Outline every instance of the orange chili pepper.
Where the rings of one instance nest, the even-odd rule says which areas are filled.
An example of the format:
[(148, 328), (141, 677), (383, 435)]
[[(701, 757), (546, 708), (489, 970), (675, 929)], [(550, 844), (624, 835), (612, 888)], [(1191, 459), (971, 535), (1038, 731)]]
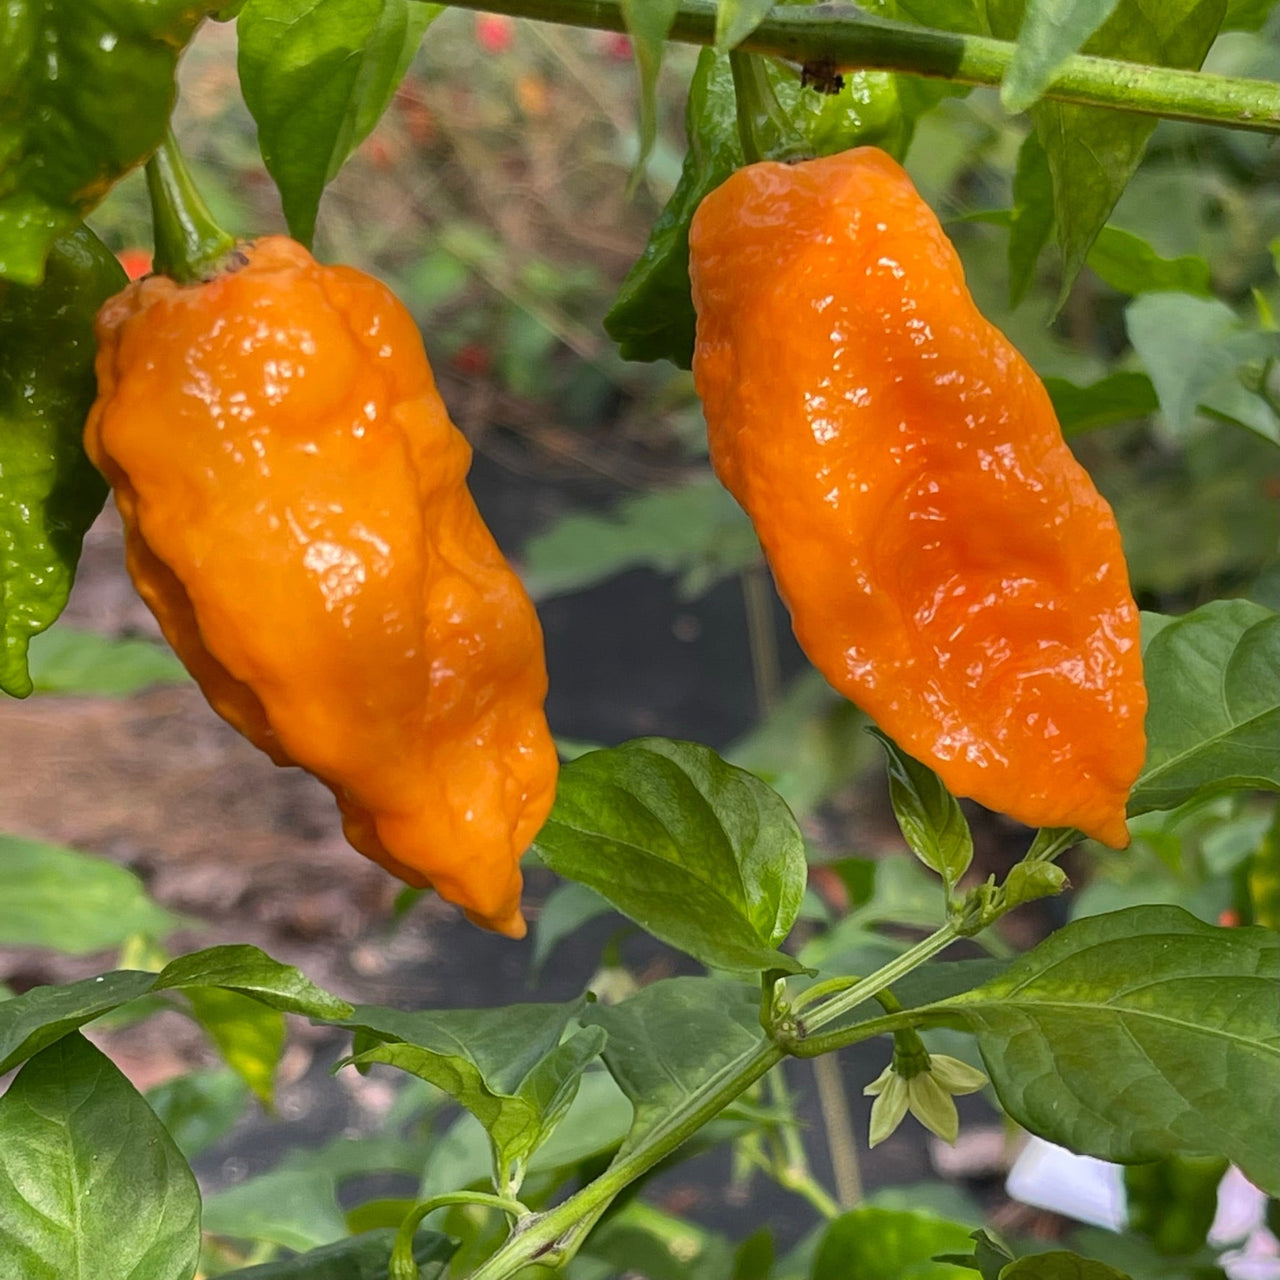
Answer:
[(465, 485), (471, 449), (446, 415), (412, 318), (384, 285), (353, 269), (319, 266), (299, 244), (273, 236), (242, 247), (237, 260), (208, 283), (181, 285), (159, 275), (131, 285), (104, 307), (98, 319), (98, 398), (86, 426), (86, 449), (113, 486), (126, 529), (129, 570), (138, 589), (215, 710), (279, 764), (304, 766), (334, 791), (353, 847), (414, 886), (431, 884), (481, 926), (522, 936), (519, 859), (551, 807), (558, 766), (542, 707), (547, 685), (540, 629), (532, 604), (486, 528)]
[(1124, 803), (1146, 752), (1139, 625), (1114, 516), (1066, 445), (1044, 386), (1022, 356), (975, 308), (955, 249), (901, 167), (884, 152), (867, 147), (799, 164), (759, 163), (740, 170), (705, 199), (692, 222), (691, 271), (698, 322), (693, 371), (705, 409), (715, 471), (752, 518), (803, 648), (819, 670), (909, 752), (932, 767), (951, 790), (1035, 826), (1073, 826), (1116, 848), (1128, 844)]

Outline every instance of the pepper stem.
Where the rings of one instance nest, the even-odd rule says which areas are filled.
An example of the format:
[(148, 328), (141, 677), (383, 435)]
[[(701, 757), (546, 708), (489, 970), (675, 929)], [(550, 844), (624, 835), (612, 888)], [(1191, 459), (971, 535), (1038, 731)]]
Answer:
[(763, 57), (733, 49), (729, 57), (735, 92), (737, 126), (745, 161), (750, 164), (765, 160), (787, 160), (812, 158), (812, 150), (779, 102), (768, 76)]
[(152, 211), (155, 245), (154, 265), (156, 270), (182, 283), (192, 283), (209, 279), (218, 272), (223, 260), (235, 244), (234, 238), (217, 224), (197, 188), (182, 156), (172, 131), (168, 129), (159, 147), (148, 161), (145, 170)]

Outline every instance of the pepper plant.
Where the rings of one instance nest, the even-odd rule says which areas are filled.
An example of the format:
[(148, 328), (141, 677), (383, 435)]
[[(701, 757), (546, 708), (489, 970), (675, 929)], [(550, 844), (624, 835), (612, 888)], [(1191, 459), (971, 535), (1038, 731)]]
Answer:
[[(800, 1059), (833, 1066), (840, 1049), (870, 1041), (883, 1047), (868, 1140), (881, 1142), (911, 1115), (945, 1140), (957, 1136), (955, 1097), (988, 1087), (1010, 1123), (1071, 1151), (1127, 1166), (1131, 1226), (1170, 1276), (1205, 1265), (1208, 1204), (1228, 1163), (1269, 1196), (1280, 1197), (1280, 1008), (1276, 892), (1280, 653), (1273, 545), (1253, 558), (1232, 546), (1181, 597), (1137, 551), (1142, 527), (1122, 520), (1137, 588), (1170, 608), (1142, 614), (1148, 753), (1126, 807), (1136, 845), (1107, 863), (1176, 862), (1169, 834), (1194, 829), (1230, 874), (1232, 924), (1210, 922), (1138, 881), (1117, 910), (1083, 912), (1015, 955), (996, 927), (1010, 913), (1070, 889), (1060, 860), (1084, 840), (1071, 828), (1030, 831), (1014, 865), (978, 878), (967, 814), (931, 771), (882, 734), (893, 810), (915, 862), (835, 862), (854, 909), (815, 939), (803, 939), (811, 854), (796, 813), (824, 799), (787, 702), (772, 707), (782, 749), (763, 733), (726, 760), (706, 746), (657, 736), (566, 754), (555, 803), (530, 855), (566, 881), (538, 922), (540, 960), (566, 931), (609, 907), (705, 972), (498, 1009), (440, 1010), (351, 1005), (247, 943), (168, 957), (133, 944), (118, 968), (80, 981), (32, 988), (0, 1002), (0, 1073), (16, 1070), (0, 1100), (0, 1276), (3, 1280), (390, 1277), (683, 1276), (826, 1280), (861, 1276), (1110, 1277), (1151, 1273), (1081, 1247), (1046, 1252), (925, 1210), (860, 1203), (848, 1177), (832, 1191), (812, 1174), (796, 1129), (783, 1066)], [(116, 182), (144, 164), (155, 196), (157, 264), (177, 275), (228, 244), (189, 212), (167, 136), (181, 51), (205, 23), (236, 23), (240, 85), (293, 238), (311, 244), (326, 187), (378, 122), (420, 44), (450, 7), (629, 34), (637, 72), (636, 183), (659, 138), (659, 74), (670, 44), (701, 45), (688, 90), (686, 155), (675, 188), (603, 323), (624, 359), (690, 365), (696, 322), (689, 284), (689, 223), (702, 199), (745, 162), (877, 146), (908, 163), (939, 112), (975, 86), (998, 87), (1002, 112), (1028, 117), (1005, 208), (972, 209), (968, 219), (1002, 234), (1013, 304), (1048, 270), (1066, 315), (1085, 266), (1122, 294), (1129, 364), (1089, 383), (1045, 380), (1068, 437), (1157, 415), (1172, 433), (1218, 432), (1267, 460), (1280, 438), (1274, 278), (1250, 279), (1225, 301), (1199, 258), (1167, 256), (1110, 222), (1160, 118), (1204, 125), (1224, 137), (1280, 134), (1280, 85), (1199, 70), (1223, 33), (1278, 29), (1268, 0), (1120, 0), (1100, 6), (1042, 0), (879, 0), (868, 8), (745, 0), (241, 0), (14, 0), (0, 27), (0, 688), (17, 698), (55, 682), (27, 665), (32, 639), (54, 644), (84, 535), (107, 493), (79, 443), (93, 390), (91, 316), (124, 278), (90, 226)], [(295, 1171), (290, 1193), (308, 1198), (323, 1236), (254, 1231), (254, 1184), (202, 1201), (183, 1147), (192, 1141), (181, 1086), (144, 1096), (80, 1030), (99, 1020), (175, 1008), (195, 1017), (235, 1071), (201, 1096), (271, 1098), (286, 1013), (351, 1035), (341, 1069), (391, 1068), (454, 1100), (469, 1116), (451, 1136), (471, 1154), (450, 1167), (436, 1160), (435, 1139), (373, 1160), (425, 1167), (419, 1198), (336, 1209), (336, 1177)], [(681, 570), (700, 587), (733, 572), (758, 585), (758, 549), (710, 483), (642, 496), (606, 516), (574, 516), (524, 549), (530, 580), (542, 598), (607, 575), (631, 556)], [(725, 1135), (823, 1216), (821, 1228), (785, 1258), (761, 1235), (721, 1254), (691, 1225), (681, 1249), (647, 1254), (674, 1222), (635, 1197), (653, 1174)], [(175, 921), (122, 872), (73, 853), (7, 837), (0, 850), (14, 901), (38, 877), (91, 886), (116, 905), (114, 922), (86, 915), (81, 949), (167, 934)], [(32, 941), (27, 919), (0, 900), (0, 943)], [(875, 912), (874, 882), (910, 881), (909, 902)], [(173, 674), (153, 651), (141, 680)], [(777, 702), (764, 658), (760, 702)], [(248, 1255), (218, 1241), (259, 1241)]]

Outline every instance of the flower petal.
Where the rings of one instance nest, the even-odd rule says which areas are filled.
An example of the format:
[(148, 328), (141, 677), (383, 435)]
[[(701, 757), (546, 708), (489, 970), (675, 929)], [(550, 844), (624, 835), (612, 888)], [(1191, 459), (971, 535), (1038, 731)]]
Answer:
[(905, 1116), (908, 1108), (908, 1082), (895, 1073), (872, 1105), (869, 1129), (869, 1147), (873, 1148), (892, 1134), (897, 1128)]

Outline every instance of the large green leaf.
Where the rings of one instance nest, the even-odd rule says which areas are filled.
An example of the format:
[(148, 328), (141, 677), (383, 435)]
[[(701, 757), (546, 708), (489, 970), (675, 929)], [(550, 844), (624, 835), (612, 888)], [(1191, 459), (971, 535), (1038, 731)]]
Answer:
[(549, 1136), (572, 1104), (584, 1067), (600, 1053), (605, 1037), (595, 1026), (564, 1037), (571, 1023), (583, 1013), (585, 999), (561, 1004), (529, 1004), (497, 1009), (406, 1012), (371, 1006), (359, 1006), (348, 1023), (357, 1033), (352, 1061), (360, 1066), (379, 1061), (409, 1072), (445, 1090), (479, 1119), (491, 1138), (497, 1165), (497, 1186), (517, 1185), (530, 1157)]
[(1247, 385), (1242, 375), (1250, 363), (1260, 364), (1276, 355), (1277, 335), (1246, 326), (1223, 301), (1168, 291), (1141, 296), (1126, 307), (1125, 320), (1130, 341), (1149, 372), (1167, 422), (1176, 431), (1185, 432), (1199, 411), (1234, 421), (1272, 442), (1280, 442), (1280, 418), (1265, 395)]
[(164, 968), (154, 980), (155, 990), (218, 987), (237, 992), (278, 1010), (318, 1019), (339, 1021), (351, 1016), (352, 1006), (320, 988), (294, 967), (275, 960), (253, 945), (236, 944), (213, 947), (177, 958)]
[(118, 971), (57, 986), (39, 986), (0, 1003), (0, 1076), (91, 1020), (152, 991), (155, 974), (132, 971)]
[[(1086, 259), (1091, 246), (1142, 157), (1155, 121), (1135, 114), (1042, 100), (1032, 108), (1032, 118), (1047, 157), (1053, 181), (1056, 232), (1063, 259), (1061, 298), (1065, 297)], [(1141, 63), (1198, 69), (1214, 39), (1226, 9), (1227, 0), (1118, 0), (1110, 16), (1084, 45), (1083, 52)], [(1016, 39), (1023, 20), (1026, 0), (986, 0), (991, 33), (1003, 39)]]
[(336, 1022), (351, 1015), (352, 1006), (317, 987), (295, 968), (278, 963), (253, 946), (222, 946), (175, 959), (159, 974), (122, 970), (63, 985), (38, 987), (0, 1003), (0, 1075), (89, 1021), (154, 991), (223, 988), (248, 996), (274, 1009)]
[(256, 120), (263, 160), (278, 186), (291, 232), (297, 240), (310, 245), (322, 192), (355, 147), (373, 129), (409, 65), (424, 32), (444, 6), (409, 0), (247, 0), (238, 17), (239, 76), (246, 104)]
[(681, 977), (655, 982), (615, 1006), (594, 1006), (586, 1016), (609, 1033), (603, 1056), (612, 1074), (634, 1106), (634, 1118), (621, 1152), (633, 1150), (673, 1111), (713, 1077), (754, 1052), (765, 1038), (759, 1022), (759, 990), (751, 985), (709, 977)]
[(761, 561), (761, 551), (750, 522), (722, 485), (709, 475), (687, 484), (628, 497), (604, 514), (571, 513), (525, 543), (522, 556), (526, 585), (535, 599), (543, 599), (583, 589), (631, 568), (645, 565), (663, 573), (679, 574), (681, 595), (698, 596), (724, 577)]
[(1225, 929), (1207, 925), (1177, 907), (1144, 906), (1078, 920), (1060, 930), (980, 987), (914, 1011), (917, 1023), (961, 1026), (977, 1035), (986, 1067), (1005, 1110), (1028, 1130), (1077, 1152), (1123, 1163), (1154, 1160), (1170, 1154), (1220, 1154), (1238, 1165), (1252, 1181), (1273, 1195), (1280, 1189), (1280, 1149), (1274, 1140), (1280, 1112), (1280, 937), (1262, 928)]
[(69, 1280), (73, 1277), (127, 1277), (131, 1280), (191, 1280), (200, 1251), (200, 1194), (184, 1158), (145, 1101), (108, 1058), (77, 1034), (69, 1035), (28, 1062), (0, 1101), (0, 1275), (23, 1280)]
[(91, 4), (50, 3), (46, 0), (6, 0), (0, 26), (0, 277), (26, 284), (40, 283), (51, 244), (102, 199), (117, 178), (147, 158), (164, 135), (176, 94), (174, 75), (177, 58), (203, 16), (218, 6), (201, 0), (96, 0)]
[(85, 854), (62, 846), (0, 834), (0, 946), (43, 947), (77, 955), (118, 947), (133, 934), (163, 937), (180, 925), (181, 920), (155, 903), (135, 874), (103, 857)]
[(940, 1280), (973, 1280), (973, 1272), (952, 1263), (934, 1261), (935, 1255), (969, 1249), (971, 1228), (924, 1212), (863, 1206), (831, 1220), (819, 1245), (811, 1280)]
[(784, 801), (752, 775), (729, 765), (704, 746), (650, 737), (582, 756), (562, 769), (555, 807), (534, 845), (539, 857), (557, 873), (587, 885), (649, 932), (711, 966), (730, 970), (799, 969), (797, 961), (776, 949), (793, 924), (806, 888), (806, 866), (802, 836)]
[(1150, 701), (1147, 719), (1148, 757), (1129, 799), (1130, 814), (1175, 808), (1199, 794), (1219, 789), (1259, 788), (1280, 791), (1280, 761), (1275, 747), (1280, 731), (1280, 616), (1247, 600), (1215, 601), (1177, 619), (1144, 614), (1145, 672)]

